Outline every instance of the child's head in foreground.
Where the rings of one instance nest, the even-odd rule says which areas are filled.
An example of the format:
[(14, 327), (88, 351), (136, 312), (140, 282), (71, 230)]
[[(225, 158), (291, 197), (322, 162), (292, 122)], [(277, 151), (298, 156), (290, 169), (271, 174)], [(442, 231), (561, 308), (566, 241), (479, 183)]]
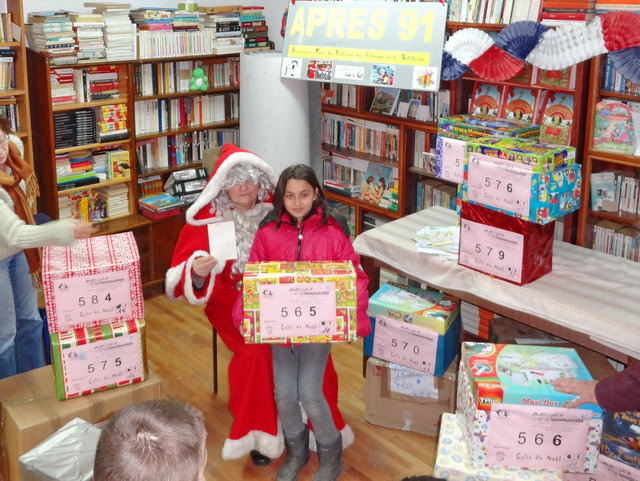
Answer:
[(98, 442), (94, 466), (94, 481), (204, 481), (204, 470), (206, 463), (206, 431), (202, 412), (193, 406), (183, 402), (165, 399), (133, 403), (121, 408), (106, 425)]

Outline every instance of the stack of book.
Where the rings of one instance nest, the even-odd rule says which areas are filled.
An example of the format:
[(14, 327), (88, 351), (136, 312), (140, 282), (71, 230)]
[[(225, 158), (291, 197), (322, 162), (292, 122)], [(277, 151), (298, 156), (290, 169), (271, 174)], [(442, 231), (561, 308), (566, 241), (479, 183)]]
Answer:
[(542, 12), (540, 15), (541, 23), (548, 25), (560, 25), (568, 23), (584, 23), (592, 19), (595, 15), (595, 0), (576, 0), (570, 1), (544, 0), (542, 4)]
[(79, 151), (68, 154), (62, 154), (56, 158), (56, 165), (58, 190), (63, 190), (91, 184), (99, 183), (100, 181), (93, 168), (93, 158), (91, 152), (87, 151)]
[(153, 8), (144, 8), (131, 9), (129, 13), (131, 18), (141, 31), (147, 30), (150, 31), (173, 31), (173, 10), (176, 9), (155, 7)]
[(55, 149), (61, 149), (82, 145), (91, 144), (96, 142), (96, 124), (95, 113), (93, 109), (81, 109), (67, 112), (58, 112), (54, 113), (54, 131)]
[(83, 62), (99, 61), (106, 58), (106, 53), (103, 36), (103, 31), (105, 24), (102, 14), (94, 13), (71, 13), (70, 17), (73, 23), (73, 28), (76, 34), (76, 44), (78, 61)]
[(635, 0), (596, 0), (595, 5), (596, 10), (596, 14), (600, 15), (604, 13), (610, 12), (621, 11), (628, 11), (636, 13), (640, 13), (640, 4)]
[(176, 10), (173, 14), (173, 31), (186, 30), (196, 30), (201, 29), (204, 23), (204, 16), (198, 11), (180, 10)]
[(124, 139), (128, 138), (129, 134), (127, 127), (127, 104), (112, 104), (103, 106), (98, 109), (98, 142), (107, 142)]
[(242, 30), (242, 35), (245, 40), (244, 50), (258, 51), (256, 50), (271, 50), (273, 46), (273, 42), (268, 39), (268, 28), (266, 24), (266, 19), (264, 15), (264, 7), (260, 6), (244, 6), (240, 18), (240, 23)]
[(180, 208), (185, 205), (184, 201), (174, 196), (167, 193), (161, 193), (143, 197), (138, 200), (141, 213), (149, 218), (156, 219), (167, 217), (180, 214)]
[(25, 26), (30, 48), (40, 52), (44, 55), (51, 58), (51, 63), (55, 65), (77, 63), (77, 59), (75, 47), (75, 34), (71, 20), (68, 12), (60, 10), (54, 11), (31, 12), (28, 16), (28, 24)]
[(102, 14), (105, 22), (104, 37), (106, 52), (107, 61), (128, 60), (136, 59), (136, 26), (131, 21), (129, 17), (130, 4), (126, 3), (85, 3), (85, 7), (93, 7), (93, 12)]
[(92, 222), (101, 221), (107, 217), (106, 204), (105, 198), (98, 191), (82, 191), (67, 195), (63, 195), (59, 197), (59, 216), (61, 219), (66, 218), (72, 218)]
[(51, 69), (50, 72), (51, 96), (53, 105), (54, 104), (77, 102), (76, 92), (74, 86), (74, 69), (70, 68), (61, 68), (57, 69)]
[(213, 52), (217, 54), (230, 53), (237, 53), (242, 51), (244, 47), (244, 42), (241, 34), (240, 21), (240, 15), (242, 11), (242, 6), (238, 5), (233, 5), (229, 6), (222, 6), (200, 7), (200, 11), (206, 14), (204, 21), (204, 28), (214, 31)]
[(129, 214), (129, 188), (127, 184), (119, 184), (97, 189), (95, 189), (105, 197), (107, 217), (111, 218), (120, 217)]
[(79, 101), (89, 101), (116, 98), (120, 96), (120, 84), (118, 74), (118, 67), (114, 65), (103, 65), (99, 66), (91, 67), (85, 70), (75, 69), (74, 73), (75, 77), (76, 93), (78, 96)]

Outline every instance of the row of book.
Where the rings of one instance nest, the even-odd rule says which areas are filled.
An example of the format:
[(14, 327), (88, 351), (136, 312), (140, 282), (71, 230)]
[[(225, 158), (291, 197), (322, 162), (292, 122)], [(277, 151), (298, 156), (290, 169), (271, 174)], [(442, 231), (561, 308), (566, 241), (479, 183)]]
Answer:
[(471, 114), (537, 123), (541, 125), (540, 136), (541, 141), (559, 145), (569, 145), (572, 131), (574, 106), (574, 96), (570, 93), (541, 89), (497, 85), (483, 82), (475, 82), (469, 108)]
[(590, 179), (591, 201), (591, 207), (593, 211), (614, 212), (621, 212), (633, 214), (640, 214), (640, 180), (633, 172), (625, 171), (604, 171), (591, 173)]
[(636, 262), (640, 262), (640, 233), (632, 228), (609, 220), (602, 220), (593, 225), (593, 234), (592, 249), (601, 252), (631, 260)]
[(329, 105), (335, 105), (355, 109), (357, 106), (357, 85), (329, 83), (321, 83), (321, 103)]
[(50, 76), (52, 103), (57, 104), (109, 99), (120, 97), (120, 88), (118, 67), (113, 65), (101, 65), (81, 69), (67, 68), (50, 69)]
[(391, 162), (398, 162), (399, 127), (378, 122), (369, 121), (327, 113), (322, 114), (322, 143), (358, 152), (382, 157)]
[(402, 118), (416, 119), (416, 120), (428, 122), (436, 121), (440, 117), (449, 115), (450, 111), (450, 91), (447, 89), (443, 89), (437, 92), (429, 92), (406, 90), (383, 87), (379, 87), (375, 89), (373, 100), (370, 107), (370, 112), (389, 115), (395, 115)]
[(177, 129), (203, 126), (237, 120), (239, 115), (239, 96), (236, 92), (219, 95), (204, 95), (189, 97), (183, 97), (175, 99), (161, 99), (135, 102), (135, 125), (136, 135), (154, 134)]
[(130, 177), (130, 156), (127, 150), (116, 147), (111, 149), (90, 151), (86, 150), (57, 154), (55, 159), (58, 189), (63, 190), (98, 183), (104, 180)]
[(0, 49), (0, 90), (7, 90), (14, 89), (16, 84), (15, 74), (16, 76), (15, 65), (15, 51), (11, 49)]
[(542, 0), (448, 0), (448, 21), (455, 22), (497, 24), (506, 24), (518, 21), (528, 20), (537, 21)]
[(232, 57), (226, 59), (225, 63), (205, 63), (198, 61), (186, 61), (143, 64), (136, 69), (134, 80), (137, 95), (144, 96), (182, 92), (189, 92), (191, 88), (192, 71), (197, 67), (202, 68), (208, 79), (209, 88), (237, 87), (239, 83), (239, 58)]
[(123, 216), (129, 214), (129, 187), (125, 184), (119, 184), (91, 190), (76, 192), (69, 194), (59, 196), (59, 216), (61, 219), (68, 218), (73, 218), (93, 222), (97, 222)]
[(13, 25), (11, 13), (2, 13), (0, 16), (0, 43), (11, 42), (14, 40), (14, 34), (12, 26)]
[(228, 142), (237, 144), (239, 140), (238, 129), (209, 129), (194, 132), (160, 137), (143, 141), (137, 142), (136, 147), (136, 155), (139, 173), (144, 174), (157, 170), (175, 166), (186, 165), (201, 162), (204, 154), (205, 150), (222, 145)]
[(602, 88), (605, 90), (630, 94), (640, 95), (640, 85), (639, 83), (627, 78), (620, 73), (616, 68), (611, 57), (607, 54), (602, 81)]
[(435, 206), (440, 206), (452, 210), (456, 209), (457, 188), (453, 185), (444, 183), (436, 179), (424, 179), (416, 183), (416, 210), (420, 210)]
[(430, 134), (423, 131), (414, 131), (413, 154), (413, 166), (424, 170), (430, 174), (435, 175), (435, 156), (436, 134)]
[(0, 102), (0, 117), (5, 118), (9, 122), (11, 129), (15, 132), (20, 131), (21, 128), (20, 119), (18, 108), (15, 97), (10, 97), (8, 98), (3, 98)]

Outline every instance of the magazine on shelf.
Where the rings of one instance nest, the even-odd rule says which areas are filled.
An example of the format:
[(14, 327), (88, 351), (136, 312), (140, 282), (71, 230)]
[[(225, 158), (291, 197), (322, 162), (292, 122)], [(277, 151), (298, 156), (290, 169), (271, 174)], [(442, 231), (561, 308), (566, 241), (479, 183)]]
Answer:
[(401, 90), (392, 88), (378, 87), (375, 91), (374, 97), (370, 108), (370, 112), (391, 115), (394, 113), (397, 105)]

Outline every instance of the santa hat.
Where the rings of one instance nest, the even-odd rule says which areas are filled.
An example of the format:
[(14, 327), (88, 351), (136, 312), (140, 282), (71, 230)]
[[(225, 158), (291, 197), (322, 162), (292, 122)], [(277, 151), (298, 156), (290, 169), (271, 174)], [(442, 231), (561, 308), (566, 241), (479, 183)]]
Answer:
[(255, 154), (249, 151), (241, 149), (230, 143), (226, 143), (223, 147), (206, 186), (194, 203), (188, 209), (186, 215), (186, 222), (192, 225), (204, 225), (212, 222), (212, 218), (196, 218), (199, 211), (210, 204), (220, 193), (225, 180), (230, 171), (239, 164), (246, 164), (254, 167), (266, 173), (274, 188), (277, 183), (277, 179), (270, 165)]

